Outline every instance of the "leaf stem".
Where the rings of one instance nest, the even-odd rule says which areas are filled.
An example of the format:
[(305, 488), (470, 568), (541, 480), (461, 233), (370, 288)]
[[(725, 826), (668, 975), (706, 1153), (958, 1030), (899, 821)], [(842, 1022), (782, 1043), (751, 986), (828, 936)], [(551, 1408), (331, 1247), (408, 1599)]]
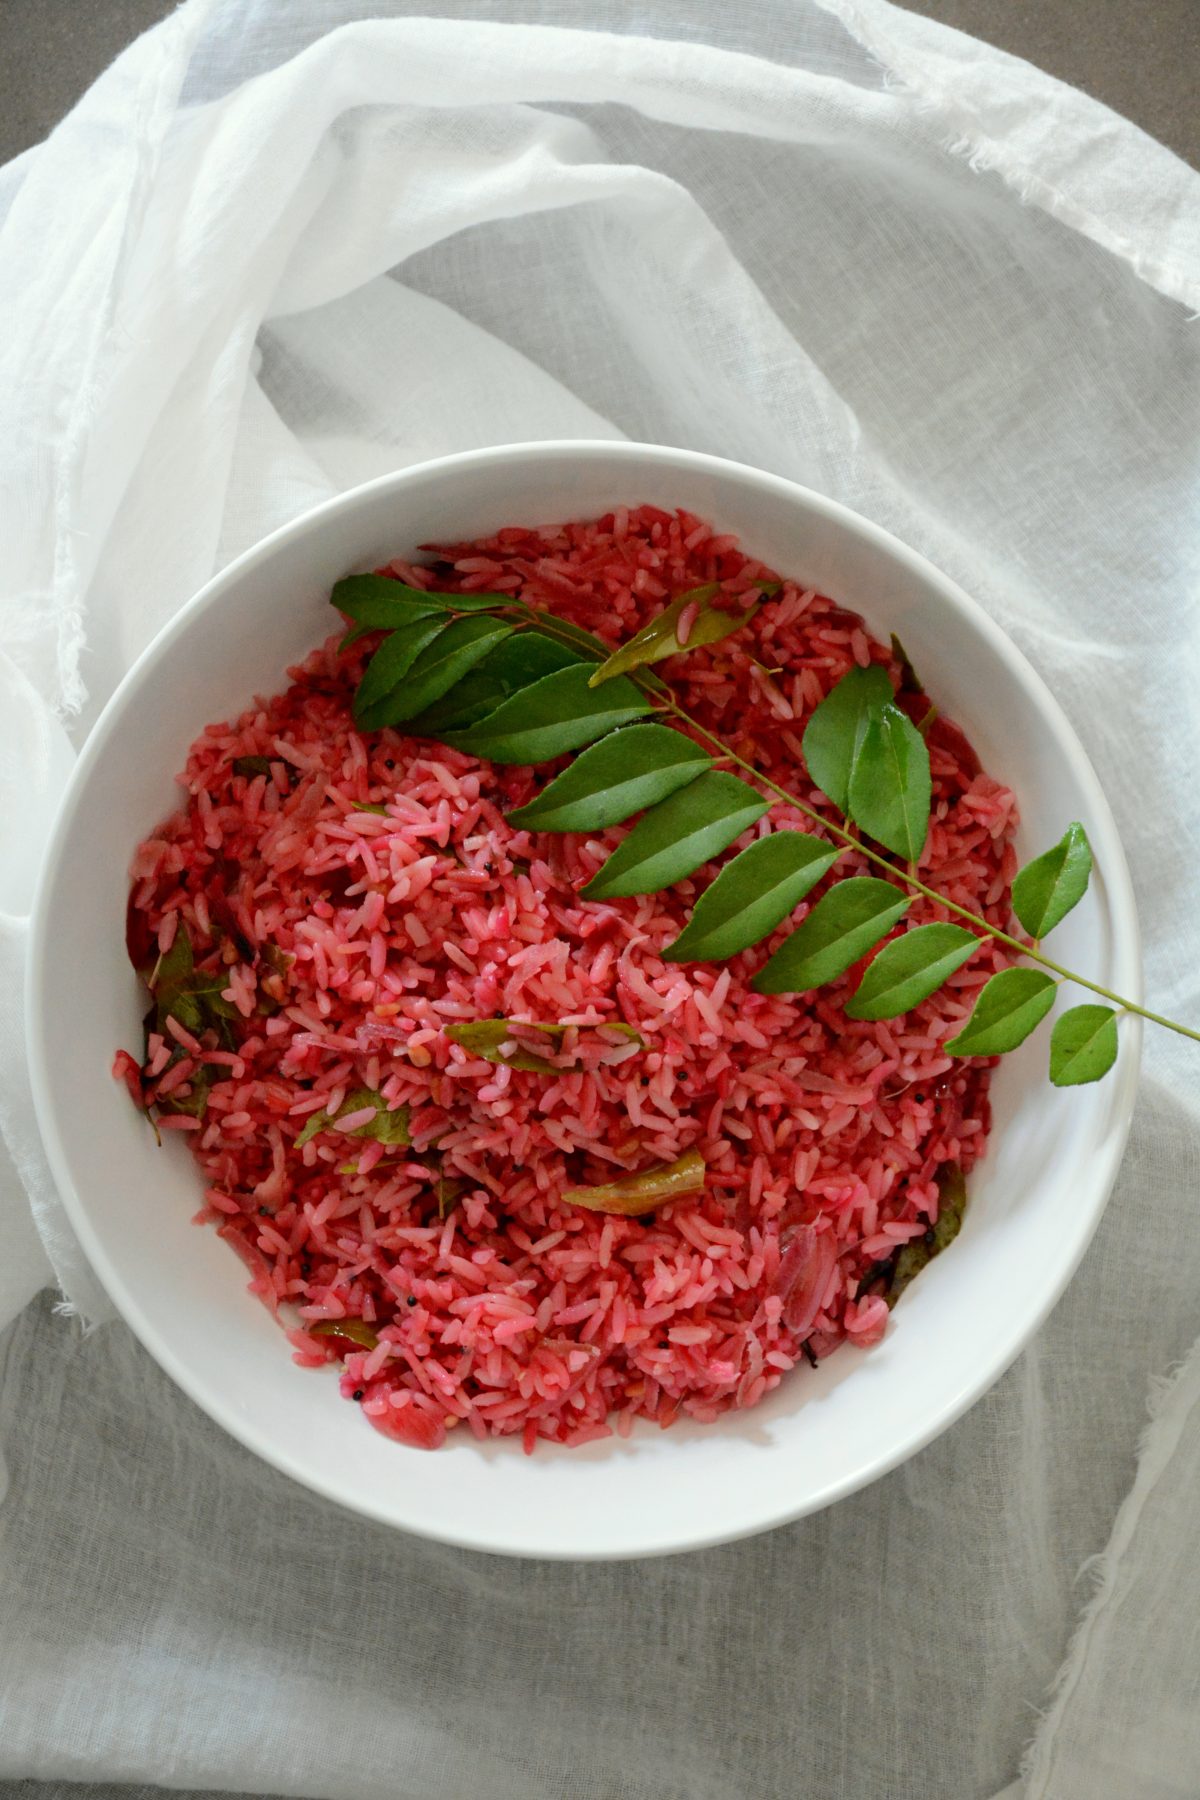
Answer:
[(849, 830), (830, 820), (757, 768), (690, 715), (673, 698), (663, 707), (721, 754), (733, 760), (750, 778), (887, 873), (888, 876), (955, 914), (973, 928), (1066, 980), (1113, 1002), (1116, 1006), (1200, 1043), (1200, 1032), (1152, 1011), (1063, 966), (1044, 955), (1040, 949), (1023, 942), (928, 886), (911, 873), (899, 870), (887, 857), (870, 848)]

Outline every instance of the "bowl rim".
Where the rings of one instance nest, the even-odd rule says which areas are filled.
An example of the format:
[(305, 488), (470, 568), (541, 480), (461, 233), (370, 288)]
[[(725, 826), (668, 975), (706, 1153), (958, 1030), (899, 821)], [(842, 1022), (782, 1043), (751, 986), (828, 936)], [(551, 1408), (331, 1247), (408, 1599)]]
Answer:
[(59, 802), (35, 888), (25, 982), (27, 1058), (36, 1119), (58, 1194), (87, 1260), (121, 1317), (161, 1368), (206, 1415), (251, 1452), (309, 1490), (368, 1519), (442, 1543), (480, 1552), (550, 1560), (621, 1560), (702, 1549), (756, 1535), (823, 1509), (874, 1482), (932, 1443), (996, 1383), (1041, 1327), (1078, 1269), (1111, 1195), (1130, 1129), (1142, 1055), (1143, 1019), (1129, 1014), (1114, 1085), (1110, 1128), (1092, 1154), (1091, 1203), (1078, 1210), (1057, 1276), (1032, 1314), (1023, 1314), (950, 1398), (933, 1411), (918, 1433), (789, 1505), (749, 1517), (737, 1525), (680, 1532), (627, 1547), (530, 1550), (478, 1533), (444, 1531), (363, 1496), (350, 1496), (329, 1476), (262, 1442), (223, 1395), (214, 1395), (146, 1318), (95, 1226), (73, 1179), (58, 1123), (40, 997), (49, 950), (43, 922), (91, 770), (122, 723), (129, 699), (196, 617), (282, 548), (321, 530), (328, 520), (379, 494), (402, 494), (408, 483), (494, 464), (592, 459), (657, 463), (666, 471), (682, 468), (755, 484), (786, 506), (798, 501), (909, 569), (970, 623), (1055, 728), (1086, 804), (1111, 919), (1113, 984), (1139, 1003), (1143, 1000), (1141, 941), (1131, 877), (1112, 811), (1089, 757), (1047, 683), (982, 605), (920, 552), (856, 510), (784, 476), (714, 454), (628, 440), (573, 438), (503, 444), (427, 459), (354, 486), (304, 511), (246, 549), (204, 584), (156, 633), (121, 679), (86, 737)]

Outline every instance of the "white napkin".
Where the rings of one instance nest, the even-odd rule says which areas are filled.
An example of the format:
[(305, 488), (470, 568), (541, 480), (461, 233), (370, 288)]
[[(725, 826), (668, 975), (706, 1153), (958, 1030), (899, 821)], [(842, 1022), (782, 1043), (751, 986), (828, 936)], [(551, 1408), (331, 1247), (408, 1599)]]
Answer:
[[(1099, 767), (1135, 867), (1155, 1001), (1177, 1015), (1200, 1017), (1190, 846), (1196, 839), (1197, 467), (1200, 181), (1175, 158), (1095, 104), (1008, 57), (875, 0), (701, 0), (686, 10), (608, 0), (603, 33), (575, 0), (461, 1), (434, 18), (342, 0), (192, 0), (117, 62), (46, 145), (0, 173), (0, 481), (6, 520), (0, 623), (0, 1307), (13, 1313), (47, 1275), (30, 1219), (74, 1308), (94, 1321), (108, 1310), (65, 1225), (31, 1128), (18, 1013), (24, 924), (43, 828), (73, 751), (123, 670), (180, 602), (238, 549), (331, 491), (441, 451), (529, 437), (624, 434), (716, 451), (787, 473), (859, 508), (924, 550), (982, 600), (1050, 678)], [(0, 1409), (12, 1487), (0, 1518), (0, 1772), (319, 1795), (625, 1800), (989, 1796), (1011, 1781), (1032, 1738), (1023, 1792), (1068, 1800), (1193, 1796), (1200, 1753), (1190, 1500), (1200, 1459), (1199, 1356), (1163, 1391), (1138, 1464), (1149, 1386), (1188, 1353), (1197, 1329), (1196, 1063), (1188, 1045), (1158, 1034), (1124, 1175), (1086, 1267), (1029, 1353), (969, 1418), (903, 1470), (824, 1516), (729, 1550), (619, 1569), (506, 1564), (417, 1543), (340, 1516), (256, 1464), (176, 1395), (118, 1324), (90, 1334), (35, 1305), (8, 1334)], [(1078, 1572), (1102, 1552), (1093, 1592)]]

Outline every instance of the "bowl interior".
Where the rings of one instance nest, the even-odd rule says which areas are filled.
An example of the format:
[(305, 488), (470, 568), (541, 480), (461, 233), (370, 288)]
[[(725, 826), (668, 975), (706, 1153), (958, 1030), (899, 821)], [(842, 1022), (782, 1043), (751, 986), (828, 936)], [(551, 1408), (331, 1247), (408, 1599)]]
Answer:
[(29, 984), (31, 1055), (39, 1118), (62, 1195), (99, 1276), (148, 1349), (216, 1420), (283, 1470), (351, 1508), (427, 1535), (483, 1549), (549, 1557), (627, 1556), (721, 1541), (793, 1517), (857, 1488), (926, 1443), (999, 1375), (1061, 1292), (1099, 1218), (1124, 1143), (1136, 1077), (1138, 1034), (1130, 1032), (1117, 1073), (1102, 1086), (1059, 1093), (1045, 1082), (1045, 1038), (1005, 1061), (993, 1085), (995, 1128), (959, 1241), (906, 1292), (885, 1341), (867, 1355), (845, 1348), (814, 1373), (798, 1372), (755, 1412), (565, 1451), (544, 1447), (527, 1459), (516, 1442), (481, 1445), (458, 1433), (434, 1456), (386, 1442), (338, 1395), (333, 1371), (300, 1371), (267, 1312), (245, 1293), (243, 1268), (213, 1232), (192, 1226), (199, 1183), (185, 1146), (169, 1137), (161, 1150), (108, 1071), (116, 1046), (138, 1044), (143, 1000), (122, 948), (129, 857), (140, 838), (178, 803), (174, 778), (198, 729), (282, 685), (285, 668), (330, 632), (329, 587), (338, 576), (412, 551), (423, 541), (476, 536), (504, 525), (594, 516), (619, 503), (685, 506), (737, 534), (757, 556), (863, 614), (878, 636), (898, 631), (940, 708), (966, 727), (987, 767), (1019, 794), (1022, 857), (1055, 841), (1072, 818), (1085, 822), (1099, 869), (1089, 897), (1055, 933), (1058, 956), (1136, 997), (1140, 962), (1127, 872), (1109, 812), (1076, 739), (1039, 680), (980, 610), (921, 559), (857, 517), (792, 484), (707, 457), (614, 443), (483, 451), (410, 470), (350, 494), (280, 532), (223, 573), (158, 638), (112, 700), (80, 759), (43, 875)]

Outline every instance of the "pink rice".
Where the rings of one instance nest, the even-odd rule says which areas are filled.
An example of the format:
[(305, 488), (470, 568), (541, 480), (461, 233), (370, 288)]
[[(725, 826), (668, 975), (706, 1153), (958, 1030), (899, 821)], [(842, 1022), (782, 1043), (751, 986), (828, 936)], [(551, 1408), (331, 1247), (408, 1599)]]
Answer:
[[(250, 1266), (252, 1290), (281, 1315), (301, 1364), (341, 1363), (341, 1387), (377, 1429), (412, 1446), (437, 1447), (449, 1429), (578, 1445), (647, 1417), (663, 1425), (757, 1404), (801, 1359), (879, 1340), (890, 1316), (881, 1296), (855, 1297), (864, 1274), (936, 1218), (939, 1169), (974, 1164), (988, 1136), (988, 1063), (952, 1060), (942, 1049), (1003, 955), (988, 945), (935, 996), (899, 1021), (854, 1023), (841, 1010), (861, 971), (812, 996), (758, 996), (749, 979), (784, 933), (724, 965), (671, 965), (660, 958), (712, 870), (657, 896), (586, 905), (576, 895), (624, 831), (564, 838), (511, 830), (504, 815), (544, 783), (548, 772), (500, 767), (390, 730), (363, 735), (352, 726), (349, 699), (377, 636), (338, 658), (338, 632), (295, 671), (290, 688), (203, 732), (188, 754), (185, 804), (139, 847), (132, 870), (131, 943), (166, 947), (182, 922), (206, 967), (226, 969), (237, 1054), (172, 1033), (189, 1057), (162, 1074), (172, 1048), (154, 1034), (145, 1070), (122, 1051), (115, 1069), (143, 1099), (203, 1065), (213, 1084), (203, 1120), (170, 1113), (202, 1170), (208, 1220)], [(516, 528), (390, 571), (427, 588), (505, 590), (615, 639), (627, 637), (680, 591), (715, 580), (735, 599), (771, 574), (694, 516), (646, 506), (544, 531)], [(738, 636), (665, 666), (690, 711), (816, 805), (799, 739), (810, 710), (855, 661), (899, 669), (856, 616), (789, 581)], [(935, 806), (920, 872), (946, 896), (1006, 923), (1016, 809), (1011, 793), (986, 775), (957, 727), (939, 721), (930, 732)], [(707, 1189), (638, 1221), (563, 1205), (563, 1189), (669, 1161), (694, 1146), (707, 1163)], [(561, 1041), (560, 1074), (526, 1073), (473, 1057), (445, 1036), (447, 1024), (499, 1015), (582, 1027)], [(363, 1087), (411, 1109), (411, 1151), (345, 1134), (374, 1115), (361, 1109), (295, 1148), (306, 1118)], [(367, 1321), (380, 1340), (374, 1349), (305, 1329), (342, 1318)], [(432, 1186), (434, 1169), (466, 1186), (444, 1221)], [(607, 1020), (636, 1026), (645, 1046), (590, 1028)], [(269, 757), (270, 775), (235, 775), (232, 760)], [(850, 854), (834, 873), (868, 872)], [(807, 824), (779, 806), (773, 824)]]

